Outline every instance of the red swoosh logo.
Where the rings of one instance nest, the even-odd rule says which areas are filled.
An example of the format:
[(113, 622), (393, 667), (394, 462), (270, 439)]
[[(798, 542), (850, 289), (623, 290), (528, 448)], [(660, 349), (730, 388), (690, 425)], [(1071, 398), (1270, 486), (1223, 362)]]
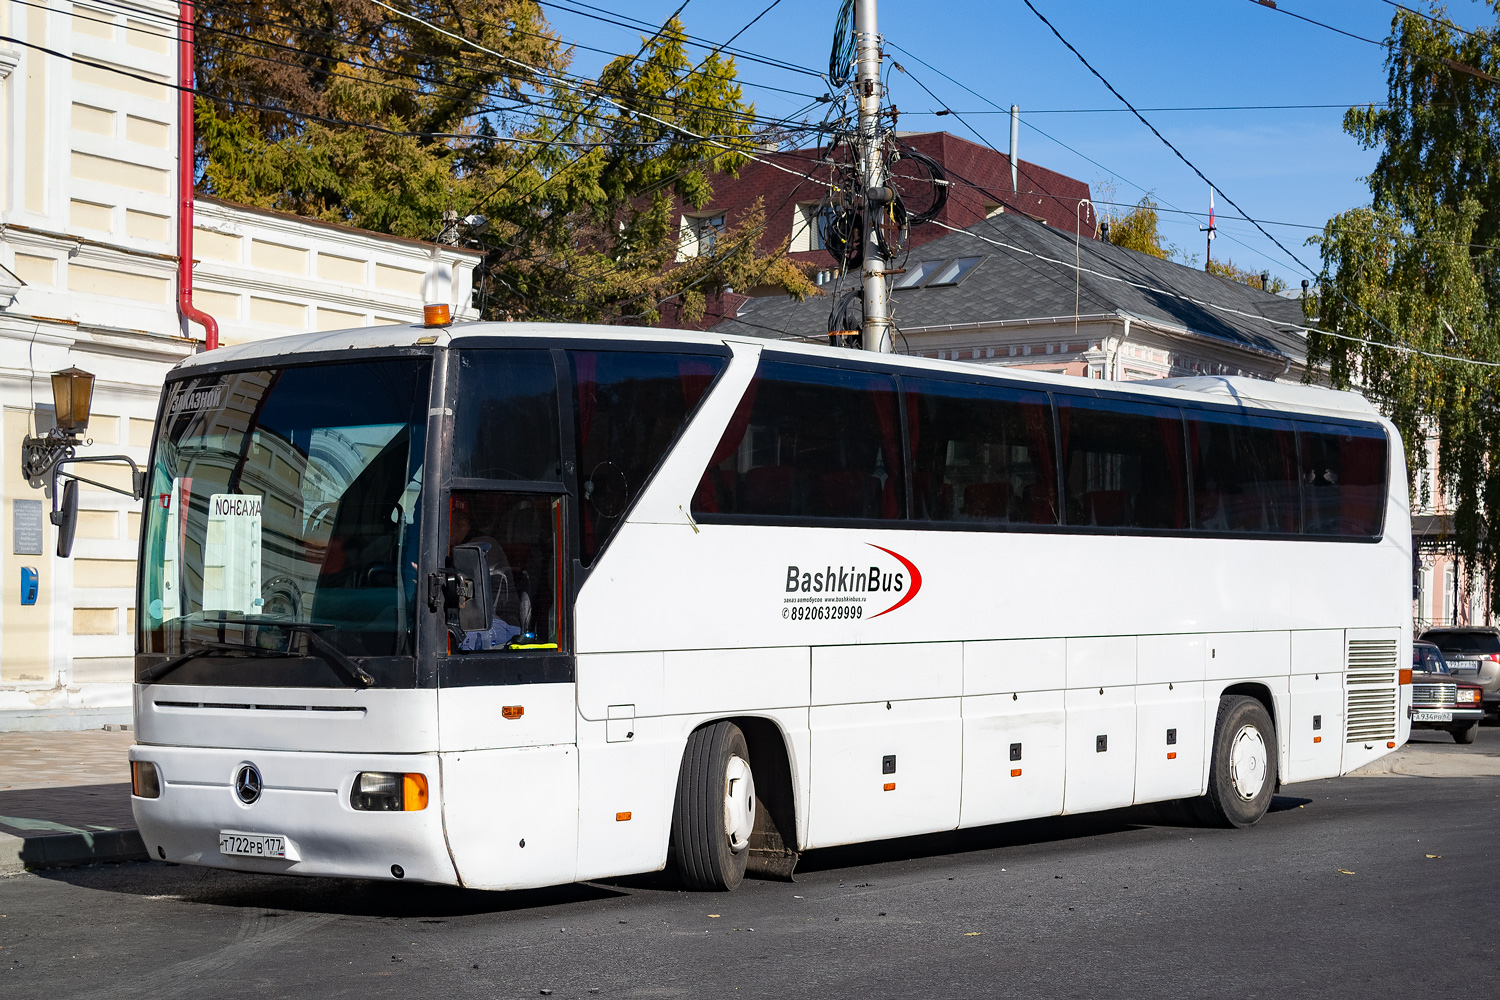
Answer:
[(891, 550), (872, 543), (866, 543), (895, 558), (909, 571), (911, 578), (911, 586), (907, 593), (894, 605), (872, 616), (871, 619), (891, 612), (898, 609), (910, 601), (916, 596), (922, 585), (922, 576), (916, 565), (903, 556)]

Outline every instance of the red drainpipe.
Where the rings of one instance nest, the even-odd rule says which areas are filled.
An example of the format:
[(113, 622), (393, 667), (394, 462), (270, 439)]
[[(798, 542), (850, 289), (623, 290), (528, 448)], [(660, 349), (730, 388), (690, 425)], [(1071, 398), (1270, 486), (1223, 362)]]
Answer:
[(213, 317), (194, 307), (192, 299), (192, 274), (193, 258), (195, 147), (194, 128), (194, 7), (191, 0), (180, 0), (179, 12), (179, 123), (178, 309), (185, 320), (199, 323), (205, 330), (205, 350), (212, 350), (218, 347), (218, 324)]

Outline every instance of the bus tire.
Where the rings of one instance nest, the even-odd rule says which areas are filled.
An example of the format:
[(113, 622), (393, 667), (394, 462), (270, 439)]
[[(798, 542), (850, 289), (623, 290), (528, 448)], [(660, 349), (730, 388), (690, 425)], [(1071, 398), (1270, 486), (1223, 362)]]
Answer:
[(1226, 695), (1221, 698), (1216, 723), (1207, 793), (1193, 802), (1200, 819), (1207, 825), (1240, 828), (1252, 827), (1266, 813), (1277, 783), (1277, 742), (1271, 718), (1263, 704), (1254, 698), (1242, 695)]
[(756, 797), (747, 744), (743, 731), (733, 723), (721, 721), (695, 730), (688, 739), (680, 769), (671, 829), (671, 847), (677, 870), (684, 887), (695, 890), (732, 890), (742, 882), (749, 857), (750, 836), (755, 824)]

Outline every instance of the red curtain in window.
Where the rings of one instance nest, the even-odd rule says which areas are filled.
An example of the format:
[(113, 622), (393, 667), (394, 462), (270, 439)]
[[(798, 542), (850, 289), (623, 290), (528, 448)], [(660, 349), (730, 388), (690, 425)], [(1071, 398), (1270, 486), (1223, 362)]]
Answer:
[(686, 412), (690, 412), (698, 403), (711, 382), (717, 369), (705, 361), (685, 357), (679, 363), (679, 379), (681, 384)]
[(720, 495), (728, 486), (721, 466), (741, 445), (749, 426), (761, 378), (758, 373), (752, 380), (711, 457), (693, 497), (692, 510), (696, 513), (717, 513), (721, 511)]
[(881, 518), (894, 519), (900, 516), (905, 489), (902, 462), (899, 441), (899, 416), (896, 393), (893, 388), (874, 392), (875, 408), (881, 435), (881, 445), (884, 465), (887, 475), (882, 494)]
[[(597, 397), (597, 372), (598, 356), (596, 352), (572, 351), (570, 355), (574, 371), (579, 467), (580, 482), (587, 480), (590, 470), (588, 447)], [(582, 550), (589, 559), (595, 551), (596, 517), (592, 506), (581, 498), (578, 506)]]
[(1187, 502), (1186, 466), (1183, 454), (1183, 426), (1180, 413), (1174, 412), (1171, 416), (1163, 415), (1156, 418), (1163, 448), (1163, 453), (1173, 484), (1173, 521), (1166, 527), (1177, 528), (1187, 527)]
[[(1031, 523), (1057, 523), (1057, 481), (1054, 454), (1049, 435), (1051, 416), (1050, 408), (1043, 404), (1022, 404), (1022, 411), (1024, 426), (1029, 445), (1032, 462), (1037, 471), (1037, 482), (1032, 488), (1030, 507), (1025, 513)], [(1067, 411), (1065, 407), (1060, 414), (1063, 431), (1063, 454), (1066, 455)]]

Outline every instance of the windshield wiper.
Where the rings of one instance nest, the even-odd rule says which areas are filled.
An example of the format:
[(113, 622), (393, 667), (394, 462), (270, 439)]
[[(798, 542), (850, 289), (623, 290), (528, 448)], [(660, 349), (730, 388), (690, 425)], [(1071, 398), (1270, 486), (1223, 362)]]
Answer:
[(365, 687), (372, 687), (376, 682), (375, 677), (367, 671), (354, 659), (320, 636), (319, 632), (334, 627), (318, 623), (279, 622), (256, 622), (282, 628), (290, 631), (301, 632), (306, 636), (310, 650), (349, 682)]
[[(307, 637), (309, 652), (326, 664), (346, 682), (359, 687), (373, 687), (377, 679), (353, 659), (318, 634), (335, 626), (321, 623), (286, 621), (263, 616), (247, 616), (234, 618), (208, 619), (206, 623), (249, 624), (278, 628), (291, 632), (301, 632)], [(193, 658), (213, 650), (235, 650), (254, 656), (286, 657), (299, 655), (288, 651), (270, 650), (235, 643), (204, 641), (198, 649), (186, 652), (147, 669), (140, 674), (140, 683), (153, 683)]]
[(204, 641), (200, 647), (180, 654), (143, 670), (138, 677), (139, 683), (154, 683), (197, 656), (216, 655), (221, 651), (230, 650), (253, 657), (283, 657), (291, 655), (282, 651), (268, 650), (233, 643)]

